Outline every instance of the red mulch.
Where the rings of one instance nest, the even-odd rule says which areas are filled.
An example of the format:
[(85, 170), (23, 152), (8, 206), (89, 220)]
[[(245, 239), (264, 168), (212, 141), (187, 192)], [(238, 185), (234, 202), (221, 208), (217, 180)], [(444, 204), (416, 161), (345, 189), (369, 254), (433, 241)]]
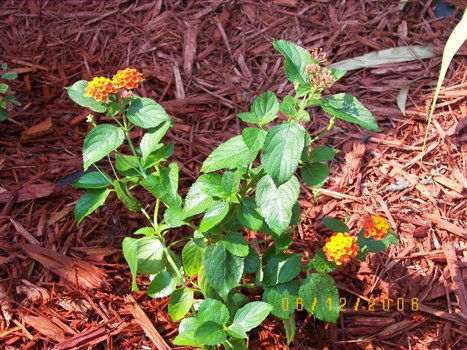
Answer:
[[(180, 165), (182, 193), (197, 176), (202, 161), (217, 144), (240, 131), (242, 126), (236, 114), (247, 109), (253, 97), (269, 89), (284, 97), (292, 88), (285, 81), (281, 67), (282, 59), (271, 47), (273, 37), (295, 41), (308, 48), (323, 47), (333, 62), (396, 46), (433, 44), (439, 54), (463, 9), (463, 1), (448, 1), (459, 7), (449, 18), (436, 18), (430, 1), (410, 1), (401, 12), (396, 1), (301, 1), (297, 0), (255, 1), (157, 1), (153, 2), (105, 1), (83, 2), (4, 1), (0, 3), (0, 57), (20, 75), (11, 87), (24, 106), (11, 111), (12, 120), (0, 123), (0, 348), (9, 349), (168, 349), (178, 330), (166, 313), (167, 299), (150, 300), (144, 292), (130, 294), (130, 274), (120, 251), (120, 241), (145, 222), (141, 215), (129, 214), (114, 198), (77, 228), (73, 218), (73, 207), (81, 192), (70, 187), (70, 176), (82, 170), (81, 145), (89, 126), (84, 121), (88, 113), (67, 98), (64, 87), (96, 75), (112, 75), (118, 68), (134, 66), (142, 70), (146, 79), (139, 93), (160, 102), (177, 122), (167, 137), (176, 144), (173, 159)], [(465, 282), (467, 267), (466, 230), (467, 160), (466, 153), (467, 77), (464, 46), (451, 64), (428, 137), (425, 156), (421, 159), (426, 120), (440, 65), (440, 58), (351, 71), (332, 90), (354, 93), (376, 116), (383, 131), (371, 134), (346, 123), (337, 123), (337, 127), (320, 142), (343, 150), (331, 165), (331, 178), (317, 200), (304, 188), (300, 202), (309, 213), (300, 224), (293, 249), (310, 255), (327, 237), (320, 220), (326, 216), (349, 217), (353, 228), (367, 211), (387, 216), (400, 235), (400, 245), (387, 252), (371, 256), (362, 264), (354, 263), (334, 274), (349, 308), (335, 325), (323, 324), (304, 312), (297, 313), (298, 331), (292, 349), (465, 349), (467, 325)], [(251, 334), (249, 347), (253, 349), (285, 349), (284, 331), (279, 321), (271, 319)], [(395, 99), (401, 87), (411, 81), (406, 117), (398, 110)], [(404, 311), (383, 310), (382, 302), (385, 297), (406, 299)], [(313, 110), (309, 130), (314, 133), (327, 124), (327, 117)], [(408, 306), (412, 298), (419, 299), (419, 311), (412, 311)], [(405, 189), (393, 191), (388, 185), (407, 184)], [(375, 298), (375, 311), (368, 311), (369, 298)], [(139, 285), (147, 285), (149, 280), (140, 277)], [(173, 231), (173, 241), (184, 233)], [(353, 311), (359, 297), (360, 307)]]

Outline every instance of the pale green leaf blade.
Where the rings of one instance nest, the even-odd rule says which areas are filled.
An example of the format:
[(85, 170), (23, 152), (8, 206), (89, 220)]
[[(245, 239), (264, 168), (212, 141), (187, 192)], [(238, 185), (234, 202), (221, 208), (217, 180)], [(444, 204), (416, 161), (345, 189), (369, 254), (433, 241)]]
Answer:
[(222, 169), (233, 169), (242, 166), (248, 165), (250, 161), (250, 152), (241, 135), (238, 135), (219, 145), (208, 157), (204, 162), (201, 171), (204, 172), (211, 172)]
[(197, 319), (201, 322), (212, 321), (222, 325), (226, 325), (230, 319), (229, 312), (226, 306), (221, 302), (214, 299), (208, 298), (203, 301), (200, 304), (198, 311)]
[(83, 146), (83, 156), (84, 170), (86, 170), (94, 163), (100, 160), (116, 149), (120, 147), (124, 140), (124, 134), (122, 129), (109, 124), (102, 124), (93, 128), (85, 138)]
[(249, 246), (247, 242), (241, 233), (237, 232), (228, 232), (226, 236), (224, 237), (223, 241), (227, 250), (231, 253), (236, 256), (242, 257), (246, 257), (248, 255), (249, 251)]
[(167, 262), (165, 251), (164, 247), (158, 238), (154, 236), (148, 236), (137, 239), (137, 255), (138, 265), (137, 272), (144, 274), (156, 274), (160, 272), (165, 269)]
[(262, 94), (255, 99), (251, 107), (251, 111), (258, 119), (258, 123), (260, 126), (268, 123), (272, 121), (277, 118), (277, 116), (279, 109), (279, 103), (275, 94), (269, 91)]
[(289, 345), (292, 341), (294, 338), (296, 334), (296, 324), (294, 316), (294, 314), (293, 313), (290, 317), (290, 318), (283, 320), (283, 324), (286, 332), (287, 345)]
[(342, 93), (333, 95), (322, 101), (321, 108), (327, 113), (335, 117), (358, 125), (368, 130), (375, 131), (379, 131), (379, 129), (376, 120), (371, 112), (353, 96), (349, 94)]
[(201, 324), (197, 329), (195, 333), (195, 338), (201, 343), (205, 345), (216, 345), (222, 343), (227, 339), (227, 335), (223, 328), (223, 326), (215, 322), (211, 321), (208, 321)]
[(319, 163), (310, 163), (312, 164), (307, 164), (302, 167), (301, 171), (301, 175), (302, 179), (308, 186), (313, 187), (318, 187), (322, 186), (329, 175), (329, 169), (326, 165)]
[(170, 295), (176, 288), (177, 284), (180, 283), (179, 279), (173, 277), (171, 273), (167, 271), (160, 271), (154, 278), (151, 282), (148, 288), (147, 293), (150, 297), (155, 298), (163, 298)]
[(133, 196), (130, 192), (126, 184), (121, 181), (117, 180), (116, 179), (113, 183), (117, 196), (127, 209), (131, 210), (130, 211), (139, 213), (141, 210), (141, 204), (136, 197)]
[(243, 225), (247, 228), (251, 230), (258, 231), (261, 229), (263, 223), (263, 219), (256, 204), (254, 199), (249, 197), (242, 197), (240, 200), (240, 204), (237, 209), (237, 217), (241, 223)]
[(264, 273), (263, 284), (266, 286), (272, 286), (281, 283), (285, 283), (290, 281), (297, 276), (300, 272), (302, 267), (301, 262), (301, 254), (280, 254), (279, 256), (275, 256), (269, 259), (268, 260), (264, 269)]
[(136, 277), (138, 265), (138, 240), (130, 237), (125, 237), (122, 242), (122, 249), (124, 257), (128, 264), (132, 275), (132, 291), (139, 291), (136, 281)]
[(107, 174), (99, 172), (91, 172), (85, 174), (78, 179), (73, 185), (74, 188), (81, 188), (92, 189), (105, 188), (112, 184), (112, 180)]
[(249, 162), (252, 162), (257, 156), (259, 152), (263, 146), (266, 138), (267, 133), (265, 130), (257, 128), (245, 128), (242, 132), (242, 137), (244, 142), (247, 146), (249, 150), (250, 154)]
[(312, 63), (312, 59), (310, 54), (305, 49), (294, 43), (288, 41), (282, 40), (275, 40), (273, 43), (274, 48), (282, 54), (285, 58), (284, 67), (285, 73), (289, 81), (293, 83), (300, 82), (298, 83), (304, 84), (308, 82), (308, 77), (309, 75), (306, 71), (306, 66)]
[(288, 181), (293, 175), (297, 169), (300, 158), (304, 147), (305, 135), (305, 131), (303, 127), (294, 123), (288, 123), (275, 126), (269, 130), (264, 143), (263, 154), (261, 161), (265, 170), (271, 177), (278, 186)]
[(237, 312), (232, 323), (241, 327), (246, 331), (249, 331), (254, 328), (258, 326), (269, 314), (272, 310), (272, 306), (265, 302), (260, 301), (256, 301), (247, 304), (237, 311)]
[(201, 232), (205, 232), (209, 230), (221, 222), (226, 216), (229, 210), (229, 203), (225, 202), (219, 202), (208, 208), (208, 209), (200, 224), (199, 229)]
[(307, 276), (307, 277), (300, 288), (299, 293), (299, 297), (303, 298), (303, 303), (306, 310), (322, 321), (335, 323), (339, 316), (339, 297), (338, 290), (332, 277), (329, 274), (315, 273)]
[(174, 344), (180, 346), (192, 346), (197, 347), (203, 344), (196, 338), (195, 333), (201, 323), (196, 319), (192, 317), (187, 317), (182, 320), (179, 326), (179, 333), (173, 341)]
[(170, 296), (169, 302), (168, 309), (169, 314), (173, 322), (176, 322), (181, 319), (187, 314), (191, 307), (193, 303), (194, 299), (194, 291), (187, 287), (183, 287), (175, 290)]
[(110, 190), (106, 188), (102, 189), (89, 189), (81, 196), (76, 204), (74, 211), (75, 220), (78, 226), (84, 218), (89, 215), (93, 212), (99, 207), (103, 205), (106, 199), (110, 193)]
[(265, 288), (263, 293), (262, 300), (270, 304), (273, 308), (271, 312), (273, 315), (281, 319), (287, 319), (293, 315), (295, 310), (296, 304), (296, 299), (297, 299), (300, 286), (300, 281), (295, 280), (286, 283), (273, 286)]
[(165, 121), (159, 128), (152, 130), (152, 129), (145, 133), (142, 138), (140, 143), (140, 147), (143, 159), (146, 159), (151, 153), (160, 148), (163, 145), (159, 143), (170, 127), (170, 123)]
[(156, 127), (165, 122), (169, 122), (170, 118), (165, 110), (151, 98), (142, 98), (136, 98), (132, 100), (129, 107), (127, 111), (127, 116), (130, 121), (131, 122), (139, 127), (147, 129)]
[(182, 251), (182, 258), (184, 269), (186, 274), (191, 277), (199, 272), (203, 265), (203, 260), (204, 252), (205, 248), (199, 246), (191, 239), (184, 247)]

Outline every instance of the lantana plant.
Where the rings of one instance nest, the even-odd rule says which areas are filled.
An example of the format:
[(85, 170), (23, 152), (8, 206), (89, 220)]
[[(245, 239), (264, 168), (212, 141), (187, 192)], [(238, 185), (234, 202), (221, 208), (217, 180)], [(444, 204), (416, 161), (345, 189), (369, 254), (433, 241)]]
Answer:
[(8, 111), (8, 104), (19, 106), (21, 106), (21, 104), (14, 96), (9, 93), (9, 85), (5, 82), (14, 80), (18, 77), (16, 72), (8, 71), (8, 67), (7, 63), (2, 63), (1, 68), (2, 74), (1, 72), (0, 80), (7, 81), (3, 82), (0, 82), (0, 121), (6, 120), (9, 116)]
[[(136, 69), (128, 68), (118, 72), (113, 78), (97, 77), (90, 81), (79, 81), (67, 89), (69, 96), (79, 105), (112, 118), (114, 123), (96, 123), (91, 115), (88, 120), (95, 126), (84, 140), (83, 152), (84, 170), (94, 167), (96, 171), (86, 173), (73, 186), (87, 190), (76, 203), (75, 216), (78, 224), (106, 201), (112, 191), (130, 211), (141, 212), (146, 216), (148, 224), (122, 240), (123, 253), (131, 271), (133, 291), (138, 291), (137, 274), (149, 275), (148, 295), (154, 298), (169, 297), (168, 312), (173, 321), (181, 321), (174, 344), (215, 349), (220, 343), (227, 349), (247, 349), (248, 332), (259, 325), (271, 314), (283, 322), (288, 344), (295, 336), (295, 309), (299, 304), (321, 321), (336, 322), (339, 316), (339, 292), (330, 273), (354, 259), (364, 260), (368, 253), (381, 252), (398, 241), (387, 220), (379, 216), (363, 217), (363, 228), (356, 237), (345, 223), (334, 218), (324, 218), (324, 225), (334, 232), (310, 259), (291, 247), (295, 230), (301, 219), (301, 210), (298, 202), (301, 181), (316, 191), (324, 184), (330, 170), (325, 163), (333, 160), (338, 150), (325, 146), (316, 147), (315, 142), (331, 129), (337, 119), (349, 121), (369, 130), (378, 131), (376, 119), (354, 96), (343, 93), (327, 96), (323, 93), (344, 75), (344, 71), (327, 68), (326, 56), (322, 50), (309, 51), (291, 42), (277, 39), (272, 46), (285, 57), (284, 67), (287, 78), (293, 85), (295, 93), (279, 99), (273, 92), (267, 91), (256, 98), (248, 111), (237, 115), (245, 124), (242, 133), (219, 145), (202, 164), (200, 175), (183, 198), (178, 194), (178, 167), (176, 162), (166, 163), (173, 151), (173, 145), (160, 142), (172, 123), (171, 119), (161, 106), (151, 99), (137, 96), (134, 90), (144, 79)], [(308, 108), (320, 108), (331, 116), (328, 127), (313, 138), (305, 126), (310, 120)], [(154, 203), (142, 204), (134, 194), (140, 186), (154, 195)], [(192, 235), (176, 240), (171, 235), (172, 230), (183, 226), (192, 231)], [(129, 134), (133, 128), (142, 128), (145, 132), (136, 148)], [(112, 173), (105, 173), (98, 164), (103, 158), (110, 162)]]

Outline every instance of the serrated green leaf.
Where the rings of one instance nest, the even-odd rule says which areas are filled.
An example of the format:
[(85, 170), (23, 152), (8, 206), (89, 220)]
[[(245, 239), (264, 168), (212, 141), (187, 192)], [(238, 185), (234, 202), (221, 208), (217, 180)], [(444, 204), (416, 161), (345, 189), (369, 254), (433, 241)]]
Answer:
[(203, 262), (207, 280), (212, 287), (225, 299), (229, 291), (237, 285), (243, 273), (243, 258), (235, 256), (227, 250), (224, 244), (220, 243), (216, 245), (206, 248)]
[(110, 190), (106, 188), (102, 189), (89, 189), (81, 196), (76, 204), (74, 211), (75, 220), (78, 226), (84, 218), (89, 215), (96, 210), (96, 209), (104, 204), (106, 199), (110, 193)]
[(150, 154), (163, 146), (164, 145), (159, 143), (170, 127), (170, 122), (165, 122), (156, 129), (151, 129), (146, 132), (143, 136), (140, 143), (140, 147), (143, 159), (146, 159)]
[(295, 98), (289, 95), (288, 95), (284, 97), (282, 102), (279, 107), (280, 111), (286, 115), (288, 116), (292, 116), (295, 114), (296, 110), (295, 103), (296, 105)]
[(191, 277), (199, 272), (203, 265), (203, 258), (205, 249), (199, 246), (191, 239), (184, 247), (182, 251), (182, 258), (184, 269), (186, 274)]
[(197, 329), (201, 323), (196, 319), (192, 317), (187, 317), (182, 320), (179, 326), (179, 333), (173, 341), (174, 344), (180, 346), (192, 346), (197, 347), (203, 344), (196, 338), (195, 333)]
[(228, 198), (237, 193), (238, 191), (241, 179), (241, 175), (239, 172), (235, 171), (225, 171), (221, 179), (221, 185), (223, 193), (222, 195), (226, 198)]
[(344, 70), (335, 68), (331, 68), (330, 70), (332, 75), (334, 79), (334, 83), (341, 79), (347, 72), (347, 70)]
[(334, 232), (350, 232), (350, 230), (347, 225), (343, 222), (337, 219), (329, 217), (327, 217), (323, 219), (323, 221), (324, 225), (329, 229)]
[(251, 230), (258, 231), (261, 229), (263, 223), (263, 219), (256, 204), (254, 199), (249, 197), (242, 197), (240, 200), (240, 204), (237, 209), (237, 216), (240, 222), (247, 228)]
[[(278, 236), (274, 234), (273, 233), (273, 237), (275, 249), (277, 255), (285, 251), (290, 245), (293, 241), (293, 238), (288, 234), (285, 233)], [(299, 207), (298, 202), (294, 207), (294, 208), (298, 206)]]
[(144, 98), (134, 98), (131, 102), (129, 107), (127, 111), (127, 116), (130, 121), (135, 125), (145, 129), (154, 128), (165, 122), (169, 122), (170, 118), (164, 109), (152, 99), (142, 97)]
[(206, 186), (198, 180), (190, 188), (185, 198), (184, 215), (187, 217), (193, 216), (199, 214), (203, 212), (217, 202), (212, 199), (210, 195), (204, 192)]
[(205, 345), (217, 345), (224, 342), (227, 338), (227, 335), (223, 328), (223, 326), (215, 322), (211, 321), (208, 321), (203, 323), (196, 329), (195, 336), (199, 342)]
[(154, 278), (148, 288), (147, 293), (150, 297), (155, 298), (162, 298), (167, 296), (171, 294), (176, 288), (177, 284), (181, 283), (180, 279), (174, 277), (170, 272), (166, 271), (160, 271)]
[(128, 155), (116, 154), (115, 158), (116, 160), (115, 166), (119, 174), (123, 176), (139, 176), (141, 175), (139, 167), (139, 158), (131, 155)]
[(165, 268), (167, 264), (167, 260), (165, 255), (165, 251), (163, 245), (157, 237), (153, 236), (149, 236), (136, 239), (137, 245), (136, 243), (137, 264), (137, 272), (144, 274), (156, 274), (160, 272)]
[(316, 271), (320, 273), (328, 273), (333, 271), (337, 269), (337, 265), (335, 262), (331, 261), (328, 260), (322, 248), (317, 251), (316, 252), (313, 258), (312, 263), (313, 266)]
[(228, 327), (227, 332), (229, 335), (235, 338), (246, 339), (248, 338), (246, 331), (242, 326), (234, 323)]
[[(173, 322), (176, 322), (185, 316), (190, 309), (193, 303), (194, 298), (194, 294), (193, 290), (187, 287), (183, 287), (175, 290), (170, 296), (169, 302), (168, 309), (169, 314)], [(197, 337), (195, 335), (195, 340)]]
[(155, 231), (153, 227), (142, 227), (133, 233), (135, 235), (140, 235), (149, 236), (154, 235)]
[(17, 74), (16, 72), (7, 72), (2, 75), (2, 78), (8, 81), (10, 81), (16, 79), (18, 75)]
[(224, 325), (228, 323), (230, 319), (229, 312), (226, 306), (221, 302), (217, 300), (208, 298), (203, 301), (200, 304), (198, 311), (197, 319), (201, 322), (213, 321), (219, 324)]
[(91, 172), (85, 174), (78, 179), (73, 185), (74, 188), (85, 188), (90, 189), (105, 188), (112, 184), (112, 180), (107, 174), (99, 172)]
[(335, 323), (339, 316), (339, 296), (337, 288), (333, 279), (329, 274), (316, 273), (308, 275), (299, 290), (299, 297), (303, 298), (303, 303), (306, 310), (322, 321)]
[(279, 104), (276, 95), (269, 91), (262, 94), (255, 99), (251, 107), (250, 112), (254, 114), (258, 119), (258, 124), (261, 126), (266, 124), (272, 121), (277, 118), (277, 116), (279, 109)]
[(265, 288), (263, 293), (262, 300), (270, 304), (273, 308), (271, 312), (276, 317), (283, 319), (287, 319), (293, 315), (295, 310), (296, 302), (300, 286), (300, 281), (295, 280), (286, 283), (273, 286)]
[[(396, 235), (395, 235), (394, 231), (391, 231), (390, 234), (383, 239), (379, 240), (375, 240), (373, 237), (367, 238), (364, 235), (364, 230), (362, 229), (358, 236), (357, 244), (360, 248), (358, 259), (363, 260), (367, 253), (374, 253), (383, 251), (389, 248), (391, 244), (396, 245), (398, 244), (398, 240)], [(363, 259), (361, 258), (364, 254)]]
[(9, 87), (8, 85), (4, 83), (0, 83), (0, 92), (1, 94), (5, 94), (7, 91)]
[(313, 163), (309, 164), (305, 164), (301, 170), (301, 175), (302, 179), (308, 186), (313, 187), (318, 187), (322, 186), (329, 175), (329, 169), (326, 165), (319, 163)]
[(65, 88), (67, 92), (69, 97), (76, 103), (82, 107), (88, 108), (96, 112), (101, 113), (105, 113), (108, 107), (105, 103), (97, 101), (91, 97), (84, 97), (85, 90), (89, 81), (81, 80), (75, 83), (71, 86)]
[(292, 215), (292, 209), (298, 198), (300, 191), (300, 185), (296, 177), (294, 176), (287, 182), (277, 188), (272, 179), (269, 175), (265, 175), (257, 184), (256, 195), (256, 201), (257, 205), (260, 209), (262, 215), (272, 231), (279, 235), (287, 228), (291, 221)]
[(245, 257), (244, 266), (244, 273), (247, 274), (253, 274), (257, 272), (260, 266), (260, 262), (259, 257), (255, 249), (250, 246), (248, 255)]
[(249, 163), (255, 160), (260, 150), (263, 146), (266, 138), (267, 132), (264, 130), (256, 128), (245, 128), (242, 132), (242, 137), (244, 142), (247, 146), (249, 150), (250, 154)]
[(249, 331), (254, 328), (258, 326), (269, 314), (272, 310), (272, 306), (265, 302), (258, 301), (247, 304), (240, 309), (236, 313), (233, 321), (233, 325), (241, 326), (245, 331)]
[(287, 123), (275, 126), (269, 130), (264, 143), (263, 154), (261, 161), (267, 174), (269, 174), (276, 184), (280, 185), (288, 181), (293, 175), (297, 169), (298, 165), (304, 146), (305, 131), (303, 127), (294, 123)]
[(229, 210), (229, 203), (225, 202), (218, 202), (211, 206), (207, 211), (200, 224), (199, 229), (201, 232), (205, 232), (209, 230), (221, 222), (226, 216)]
[(224, 237), (223, 241), (227, 250), (231, 253), (236, 256), (242, 257), (246, 257), (248, 255), (249, 251), (249, 246), (247, 242), (241, 233), (237, 232), (228, 232), (226, 236)]
[(165, 204), (169, 207), (176, 206), (180, 206), (181, 202), (181, 199), (177, 192), (178, 188), (178, 164), (174, 162), (169, 164), (168, 168), (159, 165), (159, 174), (155, 173), (151, 174), (144, 179), (141, 183), (142, 186), (157, 198), (158, 198)]
[(7, 103), (8, 102), (9, 102), (17, 106), (21, 106), (21, 103), (14, 97), (15, 96), (10, 95), (6, 96)]
[(262, 282), (266, 286), (272, 286), (281, 283), (285, 283), (290, 281), (297, 276), (300, 272), (302, 267), (301, 262), (301, 254), (281, 254), (268, 259), (268, 260), (264, 269), (264, 277)]
[(226, 350), (248, 350), (245, 340), (241, 339), (234, 339), (232, 338), (228, 340), (223, 344)]
[(275, 40), (273, 43), (274, 48), (282, 54), (285, 58), (284, 67), (285, 73), (289, 81), (293, 83), (299, 82), (299, 83), (303, 84), (307, 83), (308, 77), (309, 75), (306, 71), (306, 67), (313, 62), (310, 54), (303, 48), (294, 43), (288, 41), (282, 40)]
[(365, 129), (373, 131), (379, 131), (379, 129), (376, 120), (370, 111), (353, 96), (349, 94), (342, 93), (333, 95), (322, 101), (321, 108), (327, 113), (337, 118), (359, 125)]
[(151, 153), (146, 159), (142, 159), (142, 164), (144, 169), (148, 169), (157, 165), (162, 161), (168, 158), (173, 154), (174, 148), (173, 143), (168, 143), (170, 144), (164, 145)]
[(211, 197), (224, 198), (225, 193), (222, 187), (222, 175), (218, 174), (202, 174), (196, 181), (196, 187), (202, 192)]
[(287, 344), (288, 345), (291, 343), (295, 336), (296, 332), (296, 325), (294, 315), (293, 313), (290, 317), (290, 318), (283, 320), (283, 322), (284, 328), (286, 332)]
[(201, 171), (204, 172), (211, 172), (222, 169), (232, 169), (248, 165), (250, 161), (250, 152), (241, 135), (238, 135), (219, 145), (208, 157), (204, 162)]
[(120, 147), (124, 140), (124, 134), (122, 129), (109, 124), (102, 124), (93, 128), (85, 138), (83, 146), (83, 156), (84, 170), (86, 170), (94, 163), (100, 160), (116, 149)]
[(130, 237), (125, 237), (122, 242), (122, 249), (124, 257), (128, 264), (132, 275), (132, 291), (139, 291), (136, 281), (136, 277), (138, 265), (138, 240)]
[(245, 112), (237, 114), (238, 119), (239, 118), (246, 123), (257, 124), (259, 123), (259, 118), (254, 114), (250, 112)]
[(126, 184), (116, 179), (113, 183), (117, 196), (120, 200), (125, 206), (127, 208), (131, 211), (134, 212), (140, 212), (141, 210), (141, 203), (132, 195), (128, 189)]
[(308, 161), (313, 162), (324, 162), (333, 160), (335, 156), (339, 151), (327, 146), (319, 146), (321, 147), (317, 147), (311, 151), (308, 157)]

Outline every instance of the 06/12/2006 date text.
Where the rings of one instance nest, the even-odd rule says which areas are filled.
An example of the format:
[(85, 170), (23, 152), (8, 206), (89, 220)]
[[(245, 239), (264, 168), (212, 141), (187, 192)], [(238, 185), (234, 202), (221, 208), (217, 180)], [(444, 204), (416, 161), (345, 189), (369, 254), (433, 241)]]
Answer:
[[(373, 298), (369, 298), (367, 301), (361, 302), (361, 298), (358, 297), (352, 304), (348, 303), (348, 299), (343, 297), (339, 299), (339, 311), (344, 312), (347, 310), (356, 310), (354, 311), (365, 309), (369, 311), (391, 311), (391, 310), (400, 312), (409, 311), (419, 311), (419, 302), (418, 298), (406, 299), (400, 297), (396, 299), (384, 298), (380, 300)], [(294, 298), (284, 297), (281, 301), (282, 310), (287, 311), (291, 308), (295, 308), (296, 311), (302, 311), (305, 307), (303, 298)], [(328, 310), (332, 310), (334, 302), (332, 298), (329, 298), (324, 301)], [(311, 305), (311, 309), (313, 312), (319, 302), (316, 297), (314, 298)]]

